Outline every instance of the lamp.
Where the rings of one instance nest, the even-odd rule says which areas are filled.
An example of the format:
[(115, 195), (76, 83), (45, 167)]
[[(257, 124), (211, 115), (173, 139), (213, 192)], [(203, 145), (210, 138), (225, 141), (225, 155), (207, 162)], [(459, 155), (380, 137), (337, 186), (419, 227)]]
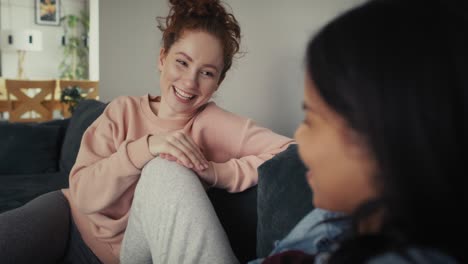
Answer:
[(24, 69), (23, 65), (24, 63), (26, 51), (42, 51), (42, 32), (38, 30), (4, 30), (2, 36), (3, 34), (1, 45), (2, 50), (7, 51), (17, 51), (18, 55), (18, 68), (17, 79), (24, 79)]

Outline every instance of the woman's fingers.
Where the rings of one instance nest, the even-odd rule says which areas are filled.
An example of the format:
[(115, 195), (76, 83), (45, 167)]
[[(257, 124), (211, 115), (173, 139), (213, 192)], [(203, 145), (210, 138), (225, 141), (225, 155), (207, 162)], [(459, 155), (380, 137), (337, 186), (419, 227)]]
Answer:
[(190, 157), (190, 155), (194, 155), (186, 152), (190, 152), (184, 148), (186, 147), (181, 146), (180, 143), (174, 142), (167, 142), (167, 146), (163, 149), (164, 153), (170, 154), (172, 156), (176, 158), (176, 160), (180, 161), (184, 164), (183, 165), (189, 168), (193, 168), (194, 164), (194, 163)]
[(180, 141), (187, 149), (191, 150), (194, 155), (196, 156), (197, 160), (196, 164), (198, 165), (199, 169), (204, 169), (208, 166), (207, 161), (200, 149), (191, 138), (191, 137), (184, 134), (183, 134), (181, 139)]
[(190, 137), (191, 136), (186, 135), (181, 131), (176, 131), (168, 134), (162, 135), (153, 135), (149, 137), (148, 142), (149, 147), (150, 151), (153, 155), (160, 155), (163, 159), (176, 160), (181, 161), (186, 167), (191, 168), (195, 168), (201, 170), (205, 170), (208, 164), (203, 154), (200, 149)]
[(171, 161), (178, 161), (176, 160), (178, 159), (173, 156), (169, 154), (165, 153), (161, 153), (159, 156), (164, 159)]
[(190, 138), (191, 137), (187, 136), (182, 132), (177, 132), (173, 135), (175, 136), (171, 138), (170, 139), (171, 144), (178, 148), (190, 159), (191, 163), (199, 169), (204, 169), (205, 167), (205, 159), (199, 148), (194, 143)]

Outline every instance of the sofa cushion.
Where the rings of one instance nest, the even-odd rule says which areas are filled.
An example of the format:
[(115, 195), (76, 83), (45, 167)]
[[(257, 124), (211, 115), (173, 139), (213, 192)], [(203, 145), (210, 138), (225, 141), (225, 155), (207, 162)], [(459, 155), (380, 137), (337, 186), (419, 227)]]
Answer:
[(0, 123), (0, 175), (11, 174), (30, 174), (37, 173), (56, 172), (58, 168), (59, 153), (62, 135), (63, 135), (63, 127), (59, 125), (49, 124), (34, 124), (12, 123)]
[(74, 164), (78, 153), (82, 138), (83, 134), (88, 127), (99, 117), (105, 108), (106, 104), (102, 102), (95, 100), (90, 99), (81, 101), (77, 106), (70, 120), (63, 143), (62, 148), (60, 160), (60, 170), (64, 172), (69, 172)]
[(219, 219), (228, 236), (232, 248), (239, 261), (243, 263), (256, 258), (256, 229), (257, 191), (257, 187), (256, 186), (239, 193), (230, 193), (225, 190), (213, 188), (208, 190), (208, 195), (213, 205)]
[(29, 174), (19, 175), (2, 175), (0, 178), (0, 213), (19, 207), (31, 200), (42, 194), (63, 188), (68, 187), (68, 177), (63, 173), (57, 172), (55, 173)]
[(270, 253), (274, 246), (274, 242), (284, 238), (295, 225), (309, 212), (313, 209), (312, 202), (312, 194), (305, 177), (306, 169), (299, 157), (297, 145), (289, 145), (288, 148), (260, 166), (258, 170), (259, 174), (259, 179), (257, 193), (257, 213), (258, 217), (257, 228), (257, 257), (265, 257)]

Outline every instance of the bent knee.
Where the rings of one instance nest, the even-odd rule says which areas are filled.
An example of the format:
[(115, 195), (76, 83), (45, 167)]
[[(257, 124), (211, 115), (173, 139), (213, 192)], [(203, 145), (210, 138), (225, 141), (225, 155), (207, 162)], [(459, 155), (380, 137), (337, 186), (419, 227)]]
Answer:
[(174, 188), (182, 192), (187, 191), (192, 191), (199, 187), (203, 190), (203, 188), (197, 174), (191, 170), (175, 162), (173, 162), (159, 158), (155, 158), (146, 164), (142, 171), (141, 175), (135, 190), (133, 204), (146, 200), (156, 201), (161, 200), (158, 197), (163, 197), (168, 200), (167, 196), (172, 195), (169, 193), (174, 193)]
[(143, 180), (145, 185), (148, 184), (154, 186), (163, 186), (169, 184), (174, 184), (174, 181), (184, 181), (188, 179), (194, 179), (199, 182), (198, 176), (192, 170), (181, 165), (175, 162), (170, 161), (157, 157), (150, 161), (145, 165), (143, 169), (139, 180), (141, 185)]
[(159, 157), (156, 157), (148, 162), (143, 168), (142, 175), (146, 171), (151, 171), (151, 173), (158, 172), (162, 172), (181, 173), (195, 173), (190, 169), (185, 167), (176, 162), (163, 159)]
[(160, 158), (161, 157), (156, 157), (147, 163), (144, 167), (142, 171), (142, 174), (149, 172), (149, 173), (166, 174), (167, 176), (167, 172), (171, 173), (172, 174), (176, 173), (187, 174), (195, 174), (192, 170), (181, 165), (176, 162), (175, 162)]

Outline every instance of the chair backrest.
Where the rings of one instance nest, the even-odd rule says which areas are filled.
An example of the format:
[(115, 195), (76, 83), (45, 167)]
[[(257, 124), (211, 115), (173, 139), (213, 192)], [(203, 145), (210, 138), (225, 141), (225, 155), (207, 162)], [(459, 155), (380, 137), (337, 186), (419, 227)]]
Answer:
[[(48, 104), (47, 101), (51, 102), (51, 100), (46, 100), (46, 97), (50, 95), (53, 102), (54, 98), (54, 91), (56, 87), (56, 80), (46, 80), (40, 81), (36, 80), (32, 81), (26, 80), (15, 80), (5, 79), (5, 86), (7, 93), (7, 99), (10, 103), (9, 121), (14, 122), (39, 122), (51, 120), (53, 116), (53, 108), (52, 104)], [(25, 116), (25, 113), (29, 113), (29, 116)], [(16, 98), (16, 100), (12, 98), (12, 96)]]
[(99, 82), (97, 81), (77, 80), (59, 80), (59, 86), (61, 91), (67, 87), (73, 86), (77, 86), (79, 87), (87, 93), (85, 97), (87, 99), (99, 99)]

